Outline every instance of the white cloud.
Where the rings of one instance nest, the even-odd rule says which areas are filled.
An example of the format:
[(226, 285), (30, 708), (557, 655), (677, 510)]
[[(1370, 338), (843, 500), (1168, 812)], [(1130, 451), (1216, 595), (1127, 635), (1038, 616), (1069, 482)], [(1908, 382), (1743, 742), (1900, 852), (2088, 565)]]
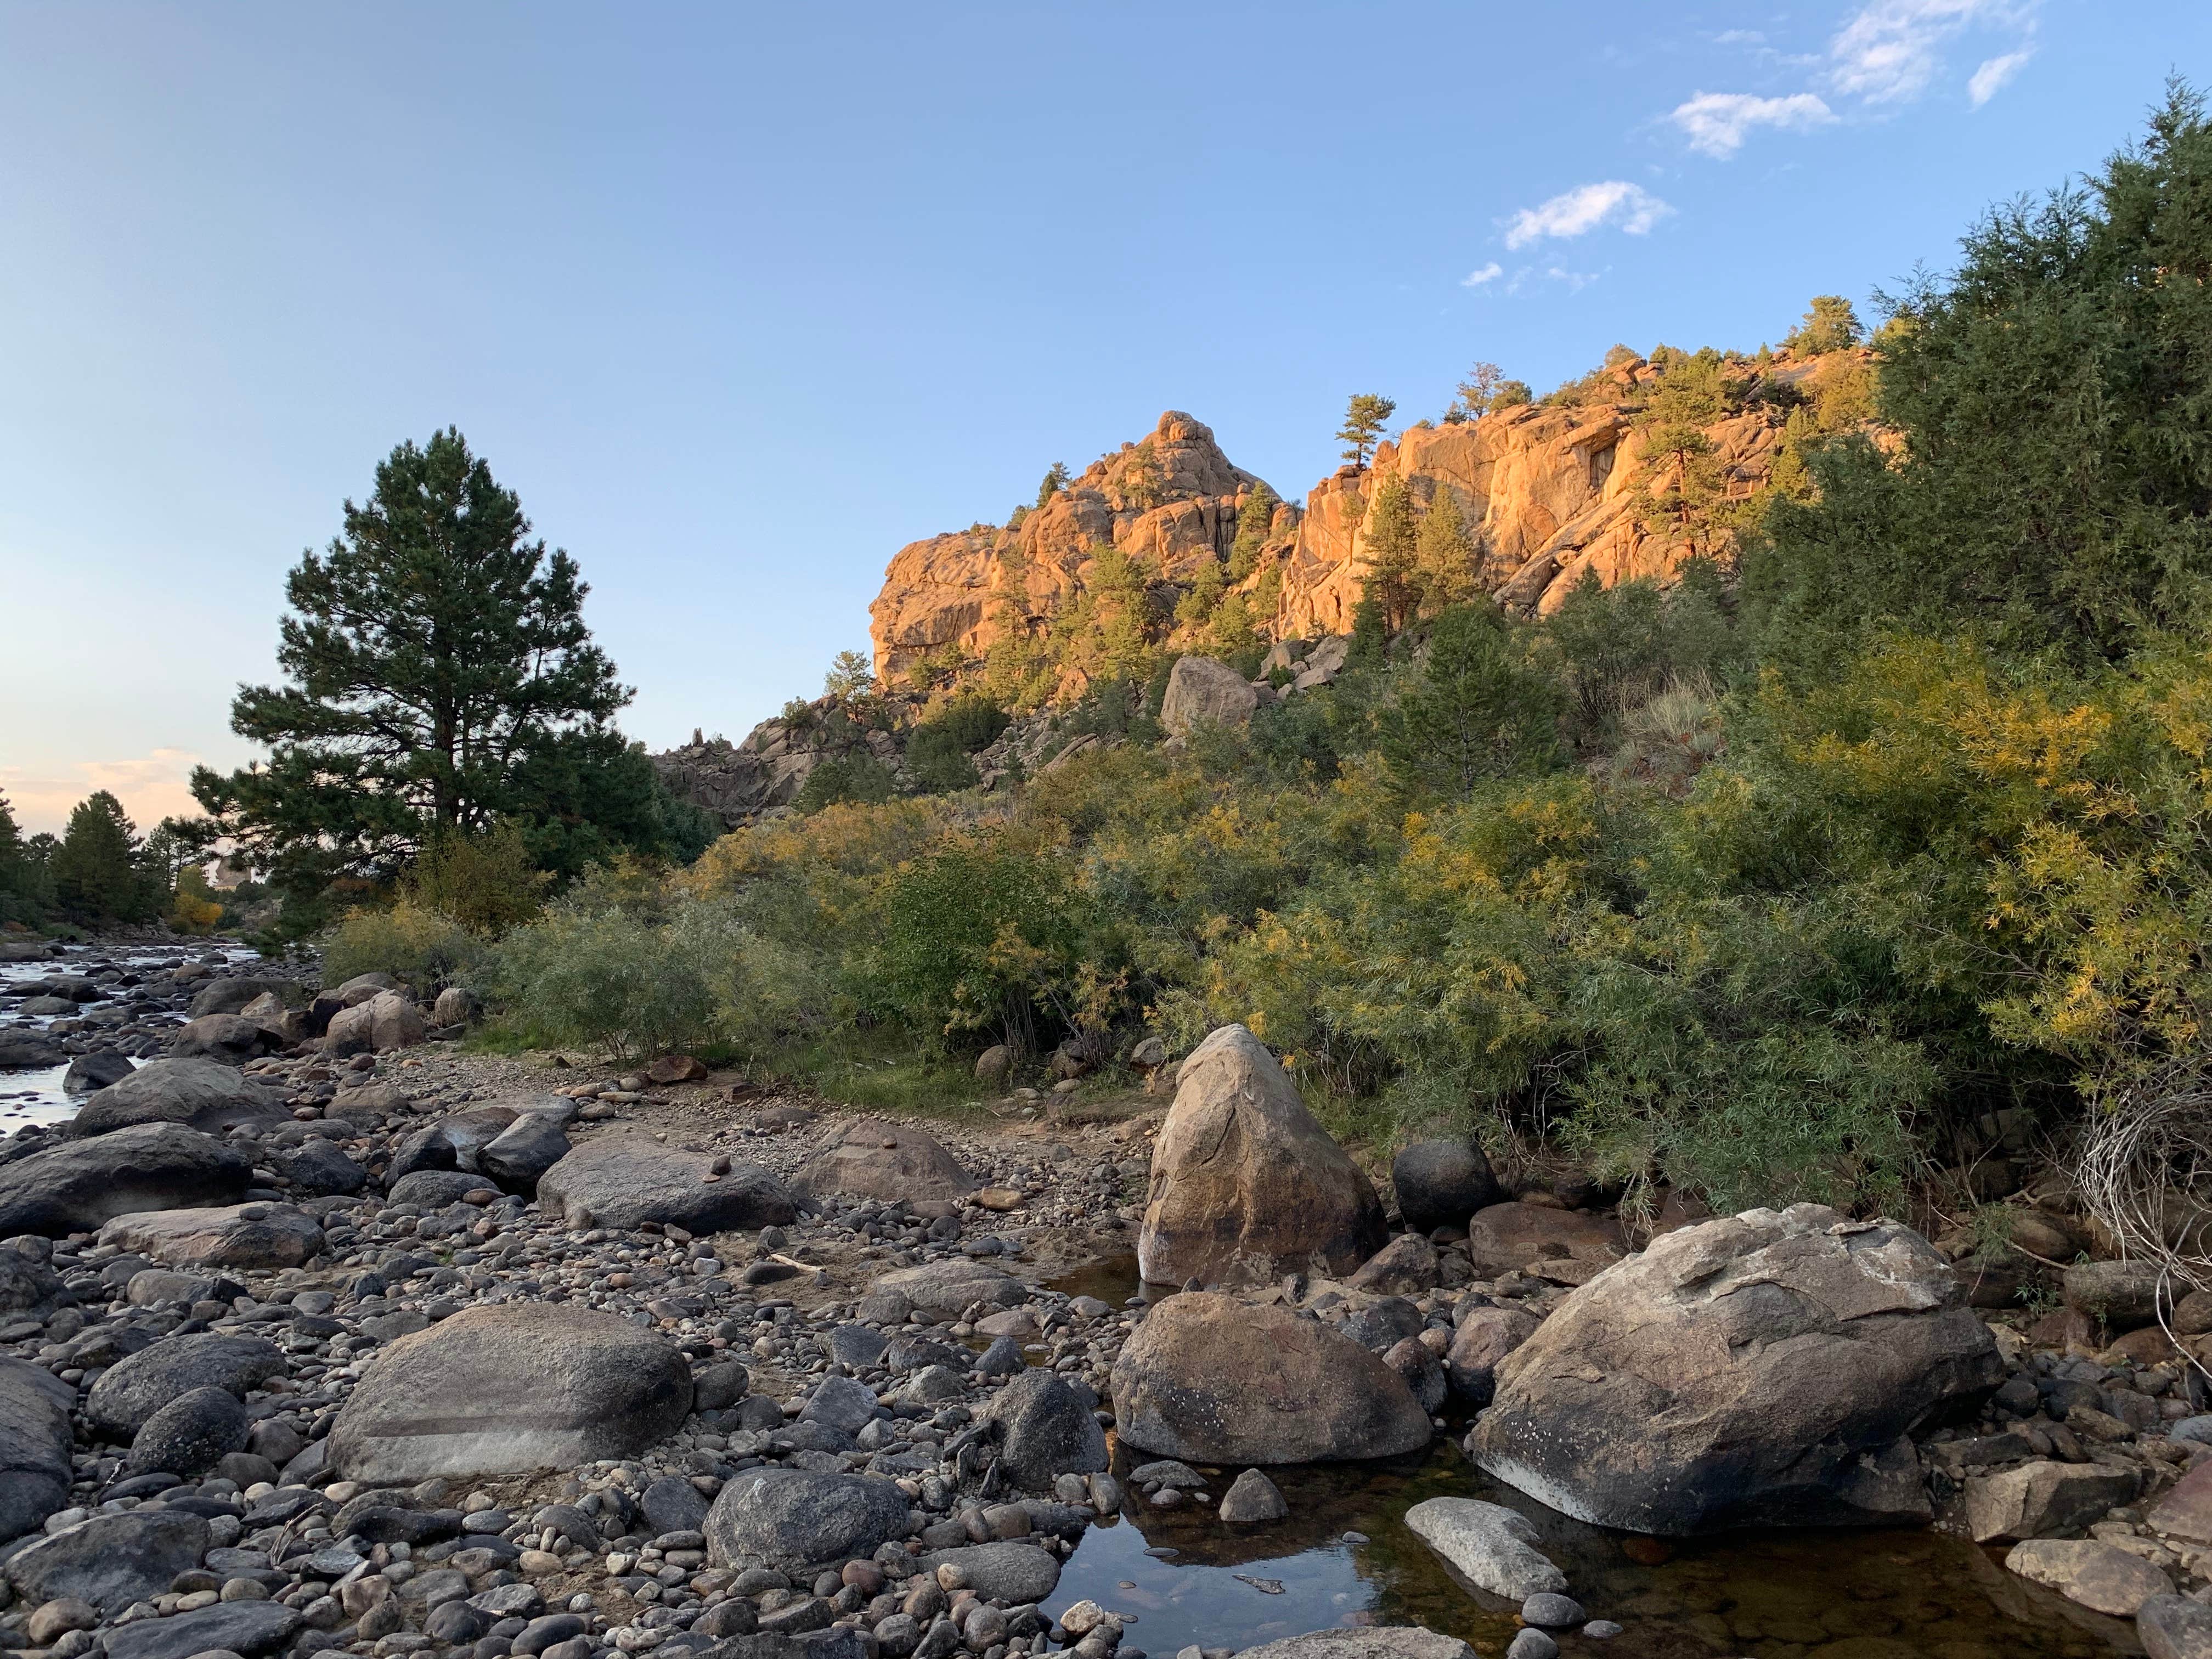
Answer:
[(1767, 39), (1763, 32), (1743, 29), (1729, 29), (1720, 32), (1713, 37), (1715, 45), (1728, 46), (1735, 45), (1753, 46), (1763, 46)]
[(1968, 82), (1969, 100), (1972, 107), (1978, 108), (1984, 105), (2011, 80), (2033, 55), (2033, 48), (2025, 48), (1985, 60), (1977, 70)]
[(1741, 148), (1749, 131), (1757, 125), (1802, 131), (1836, 122), (1837, 117), (1823, 100), (1810, 92), (1769, 98), (1752, 94), (1698, 92), (1671, 112), (1670, 118), (1685, 133), (1692, 148), (1719, 159), (1729, 158)]
[(2031, 26), (2033, 0), (1874, 0), (1850, 18), (1831, 40), (1829, 82), (1836, 90), (1874, 104), (1907, 102), (1923, 93), (1942, 65), (1942, 47), (1946, 41), (1973, 25)]
[(23, 768), (0, 768), (0, 789), (26, 834), (45, 831), (61, 832), (73, 807), (94, 791), (105, 789), (117, 795), (142, 833), (150, 830), (164, 816), (199, 813), (199, 809), (190, 793), (187, 779), (199, 756), (177, 749), (160, 748), (137, 757), (113, 762), (80, 762), (68, 769), (74, 776), (40, 778)]
[(1644, 234), (1674, 210), (1670, 205), (1631, 182), (1611, 180), (1585, 185), (1552, 198), (1534, 209), (1522, 209), (1513, 216), (1504, 237), (1507, 248), (1516, 251), (1544, 238), (1573, 238), (1609, 223), (1631, 234)]
[(1503, 267), (1495, 260), (1468, 275), (1462, 282), (1462, 285), (1473, 288), (1480, 287), (1495, 280), (1503, 275)]

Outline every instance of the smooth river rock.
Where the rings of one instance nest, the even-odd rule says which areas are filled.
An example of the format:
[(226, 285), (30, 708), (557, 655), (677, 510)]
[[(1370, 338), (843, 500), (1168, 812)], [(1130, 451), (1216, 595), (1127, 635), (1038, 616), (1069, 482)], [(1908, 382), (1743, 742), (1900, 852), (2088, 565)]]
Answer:
[(710, 1559), (716, 1565), (726, 1565), (749, 1555), (793, 1566), (826, 1564), (871, 1554), (884, 1542), (907, 1535), (908, 1501), (891, 1481), (854, 1474), (811, 1472), (795, 1468), (763, 1468), (741, 1472), (728, 1482), (711, 1509), (705, 1528)]
[(63, 1132), (74, 1138), (96, 1137), (139, 1124), (173, 1123), (218, 1136), (240, 1127), (264, 1129), (291, 1120), (280, 1093), (245, 1077), (235, 1066), (214, 1059), (172, 1057), (153, 1060), (91, 1096)]
[(147, 1211), (228, 1204), (242, 1198), (252, 1166), (244, 1156), (209, 1135), (170, 1122), (139, 1124), (88, 1139), (64, 1143), (0, 1166), (0, 1238), (26, 1232), (54, 1236), (94, 1230), (118, 1215)]
[(575, 1147), (538, 1178), (538, 1195), (542, 1206), (562, 1216), (571, 1229), (596, 1225), (630, 1231), (646, 1222), (672, 1223), (696, 1234), (787, 1224), (798, 1214), (793, 1195), (778, 1178), (763, 1167), (671, 1147), (642, 1133), (617, 1131), (601, 1133)]
[(1568, 1583), (1562, 1571), (1536, 1547), (1540, 1535), (1531, 1522), (1510, 1508), (1470, 1498), (1439, 1497), (1413, 1505), (1403, 1516), (1407, 1526), (1479, 1589), (1519, 1602), (1540, 1593), (1565, 1591)]
[(842, 1195), (893, 1201), (900, 1200), (956, 1200), (976, 1189), (979, 1183), (941, 1143), (919, 1129), (883, 1120), (865, 1117), (844, 1125), (801, 1165), (792, 1184), (811, 1196)]

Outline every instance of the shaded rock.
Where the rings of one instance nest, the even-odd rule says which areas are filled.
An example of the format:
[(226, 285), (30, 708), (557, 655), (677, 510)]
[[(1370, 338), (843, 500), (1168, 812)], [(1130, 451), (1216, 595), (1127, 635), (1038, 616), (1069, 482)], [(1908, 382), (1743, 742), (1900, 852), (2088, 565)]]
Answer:
[(62, 1279), (46, 1264), (0, 1246), (0, 1314), (51, 1310), (65, 1291)]
[(649, 1083), (663, 1086), (704, 1080), (709, 1074), (708, 1066), (694, 1056), (688, 1054), (672, 1054), (657, 1057), (647, 1066), (645, 1074)]
[(1001, 1438), (1000, 1457), (1002, 1471), (1018, 1486), (1030, 1490), (1049, 1491), (1059, 1474), (1097, 1473), (1108, 1469), (1109, 1460), (1104, 1436), (1088, 1404), (1056, 1374), (1040, 1369), (1025, 1369), (992, 1399), (985, 1417), (998, 1426)]
[(1370, 1352), (1326, 1326), (1277, 1306), (1251, 1307), (1218, 1293), (1186, 1293), (1160, 1302), (1127, 1342), (1113, 1370), (1112, 1389), (1122, 1442), (1147, 1450), (1196, 1462), (1267, 1465), (1394, 1455), (1425, 1446), (1432, 1435), (1429, 1419), (1401, 1377)]
[(702, 1529), (710, 1506), (708, 1499), (685, 1476), (668, 1475), (651, 1483), (639, 1498), (640, 1508), (657, 1535)]
[(461, 986), (448, 986), (440, 992), (434, 1004), (431, 1022), (440, 1027), (471, 1024), (482, 1015), (482, 1003), (475, 993)]
[(295, 1151), (278, 1160), (278, 1167), (284, 1179), (303, 1193), (318, 1197), (361, 1193), (368, 1184), (369, 1172), (328, 1141), (318, 1139), (307, 1141)]
[(286, 1370), (283, 1354), (271, 1344), (258, 1338), (228, 1333), (205, 1332), (166, 1337), (107, 1368), (86, 1395), (85, 1413), (93, 1425), (116, 1440), (130, 1440), (162, 1407), (191, 1389), (216, 1387), (239, 1397)]
[(9, 1558), (0, 1570), (20, 1598), (33, 1605), (65, 1597), (85, 1601), (110, 1619), (133, 1602), (166, 1591), (177, 1574), (198, 1566), (209, 1546), (209, 1527), (204, 1518), (177, 1510), (157, 1507), (97, 1516), (30, 1544)]
[(405, 1137), (395, 1148), (386, 1170), (386, 1182), (395, 1182), (421, 1170), (477, 1172), (480, 1154), (517, 1121), (520, 1115), (514, 1108), (487, 1104), (447, 1115)]
[(958, 1567), (967, 1585), (985, 1599), (1012, 1604), (1037, 1603), (1045, 1601), (1056, 1587), (1060, 1573), (1060, 1564), (1052, 1553), (1028, 1542), (1002, 1541), (935, 1552), (924, 1555), (920, 1565), (923, 1571), (933, 1575), (945, 1564)]
[(799, 1420), (823, 1424), (849, 1436), (856, 1432), (876, 1417), (878, 1408), (874, 1391), (849, 1378), (831, 1376), (819, 1382), (799, 1414)]
[(163, 1471), (191, 1480), (209, 1473), (223, 1456), (245, 1448), (252, 1420), (237, 1396), (222, 1388), (200, 1386), (167, 1402), (147, 1419), (133, 1438), (125, 1468), (131, 1474)]
[(15, 1358), (0, 1356), (0, 1544), (35, 1529), (68, 1502), (73, 1438), (69, 1413), (76, 1404), (76, 1390), (45, 1369)]
[(476, 1167), (508, 1190), (526, 1194), (534, 1192), (543, 1176), (573, 1149), (560, 1121), (551, 1114), (527, 1111), (521, 1113), (476, 1154)]
[(674, 1223), (696, 1234), (789, 1224), (798, 1214), (792, 1195), (778, 1178), (759, 1165), (736, 1163), (717, 1175), (717, 1157), (669, 1146), (636, 1132), (601, 1133), (577, 1146), (539, 1178), (538, 1201), (573, 1226), (599, 1225), (629, 1230), (647, 1221)]
[(1243, 1649), (1237, 1659), (1471, 1659), (1474, 1652), (1463, 1641), (1418, 1626), (1372, 1626), (1362, 1628), (1323, 1630)]
[(1796, 1205), (1785, 1211), (1759, 1210), (1670, 1233), (1571, 1295), (1535, 1334), (1497, 1366), (1497, 1397), (1470, 1437), (1470, 1451), (1480, 1467), (1564, 1513), (1599, 1524), (1665, 1535), (1749, 1524), (1860, 1524), (1927, 1516), (1927, 1499), (1906, 1431), (1943, 1408), (1970, 1405), (2004, 1380), (1994, 1341), (1947, 1264), (1919, 1236), (1894, 1222), (1856, 1223), (1822, 1206)]
[(750, 1376), (745, 1365), (735, 1361), (726, 1361), (709, 1365), (695, 1376), (695, 1408), (701, 1411), (727, 1409), (744, 1397), (750, 1388)]
[(248, 1159), (207, 1134), (167, 1122), (136, 1125), (87, 1140), (67, 1142), (0, 1166), (0, 1237), (31, 1232), (52, 1236), (94, 1230), (115, 1216), (139, 1212), (234, 1202), (243, 1194), (252, 1170)]
[(2078, 1263), (2064, 1269), (2062, 1284), (2065, 1304), (2115, 1330), (2130, 1330), (2154, 1322), (2161, 1269), (2148, 1262), (2111, 1261)]
[(1534, 1524), (1510, 1508), (1468, 1498), (1441, 1496), (1411, 1506), (1403, 1518), (1407, 1526), (1479, 1589), (1519, 1602), (1538, 1594), (1565, 1592), (1568, 1584), (1563, 1571), (1536, 1547), (1540, 1537)]
[(2212, 1659), (2212, 1608), (2185, 1596), (2161, 1595), (2147, 1599), (2136, 1610), (2136, 1632), (2149, 1659)]
[(1461, 1398), (1471, 1406), (1486, 1406), (1493, 1397), (1495, 1373), (1499, 1364), (1537, 1330), (1539, 1322), (1534, 1315), (1517, 1306), (1478, 1307), (1458, 1324), (1443, 1361), (1448, 1383)]
[(941, 1143), (918, 1129), (884, 1120), (861, 1118), (841, 1126), (800, 1167), (792, 1183), (799, 1190), (817, 1197), (833, 1194), (882, 1200), (956, 1200), (975, 1189), (978, 1183)]
[(92, 1096), (64, 1132), (73, 1138), (96, 1137), (137, 1125), (173, 1123), (217, 1136), (242, 1127), (258, 1130), (291, 1121), (279, 1093), (243, 1076), (234, 1066), (206, 1058), (173, 1057), (150, 1060)]
[(343, 1479), (398, 1484), (442, 1476), (525, 1472), (633, 1455), (678, 1428), (692, 1407), (689, 1365), (672, 1344), (617, 1316), (560, 1304), (524, 1303), (472, 1307), (392, 1343), (379, 1355), (338, 1414), (330, 1436), (330, 1468)]
[(59, 1042), (38, 1030), (0, 1030), (0, 1071), (43, 1069), (64, 1063), (70, 1058)]
[(215, 978), (204, 984), (191, 1000), (187, 1011), (189, 1018), (240, 1014), (263, 996), (274, 996), (282, 1006), (307, 1000), (304, 989), (297, 981), (271, 977), (240, 975)]
[(1288, 1516), (1287, 1504), (1277, 1486), (1257, 1468), (1247, 1468), (1239, 1474), (1217, 1507), (1218, 1518), (1225, 1523), (1249, 1525), (1283, 1519)]
[(1030, 1292), (1019, 1280), (981, 1261), (966, 1258), (952, 1258), (892, 1273), (879, 1277), (872, 1294), (896, 1293), (915, 1309), (957, 1316), (976, 1303), (1012, 1307), (1028, 1300)]
[(1159, 714), (1161, 727), (1172, 738), (1186, 738), (1197, 727), (1207, 725), (1233, 726), (1249, 724), (1259, 703), (1255, 688), (1235, 669), (1212, 658), (1188, 655), (1179, 658), (1171, 671)]
[(1457, 1139), (1416, 1142), (1401, 1151), (1392, 1163), (1392, 1184), (1407, 1227), (1424, 1233), (1440, 1226), (1465, 1227), (1476, 1211), (1499, 1203), (1505, 1196), (1484, 1152), (1469, 1140)]
[(978, 1081), (988, 1086), (1002, 1086), (1012, 1075), (1014, 1061), (1012, 1049), (1006, 1044), (995, 1044), (983, 1050), (975, 1061), (974, 1073)]
[(242, 1600), (225, 1602), (162, 1619), (144, 1620), (110, 1632), (106, 1638), (107, 1659), (193, 1659), (196, 1655), (236, 1654), (242, 1659), (254, 1659), (278, 1650), (301, 1626), (301, 1613), (272, 1600)]
[(251, 1019), (237, 1014), (211, 1014), (191, 1020), (170, 1038), (167, 1046), (170, 1055), (178, 1058), (204, 1058), (235, 1066), (283, 1046), (275, 1035)]
[(1616, 1219), (1516, 1201), (1489, 1206), (1468, 1219), (1468, 1253), (1477, 1276), (1493, 1279), (1536, 1262), (1583, 1264), (1589, 1276), (1624, 1257), (1626, 1243)]
[(2028, 1463), (1991, 1474), (1970, 1477), (1965, 1483), (1965, 1515), (1968, 1530), (1977, 1543), (2029, 1538), (2081, 1529), (2135, 1497), (2140, 1481), (2133, 1470), (2095, 1463), (2071, 1464), (2045, 1461)]
[(1357, 1290), (1386, 1295), (1415, 1295), (1434, 1287), (1439, 1283), (1440, 1271), (1436, 1249), (1430, 1241), (1419, 1233), (1411, 1232), (1398, 1236), (1358, 1268), (1348, 1282)]
[(711, 1508), (705, 1529), (711, 1561), (726, 1566), (748, 1555), (780, 1565), (806, 1565), (870, 1555), (884, 1541), (906, 1536), (908, 1502), (892, 1482), (857, 1475), (764, 1468), (741, 1472), (729, 1481)]
[(121, 1215), (102, 1225), (100, 1243), (145, 1255), (174, 1267), (227, 1267), (245, 1270), (273, 1270), (301, 1265), (321, 1249), (322, 1231), (312, 1217), (292, 1206), (264, 1201), (218, 1208), (169, 1210)]
[(2212, 1463), (2200, 1462), (2160, 1500), (2148, 1516), (2153, 1526), (2159, 1531), (2200, 1544), (2212, 1544)]
[(387, 1196), (392, 1203), (414, 1205), (435, 1209), (458, 1201), (471, 1192), (483, 1190), (491, 1184), (483, 1175), (456, 1170), (418, 1170), (404, 1175), (392, 1183)]
[(1445, 1374), (1434, 1351), (1416, 1339), (1408, 1337), (1395, 1344), (1383, 1354), (1384, 1364), (1401, 1377), (1425, 1412), (1432, 1414), (1441, 1411), (1449, 1392)]
[(2175, 1588), (2166, 1574), (2142, 1558), (2109, 1544), (2092, 1540), (2036, 1539), (2020, 1542), (2007, 1554), (2007, 1569), (2054, 1589), (2079, 1604), (2115, 1617), (2131, 1618), (2150, 1597), (2172, 1595)]
[(1179, 1068), (1177, 1093), (1154, 1149), (1146, 1214), (1139, 1240), (1139, 1268), (1147, 1282), (1180, 1284), (1194, 1277), (1208, 1284), (1266, 1283), (1294, 1271), (1346, 1274), (1380, 1249), (1386, 1237), (1381, 1204), (1365, 1176), (1315, 1120), (1278, 1062), (1244, 1026), (1232, 1024), (1213, 1031)]
[(73, 1058), (63, 1079), (64, 1089), (71, 1094), (94, 1091), (108, 1087), (131, 1075), (135, 1067), (133, 1060), (112, 1049), (98, 1049)]

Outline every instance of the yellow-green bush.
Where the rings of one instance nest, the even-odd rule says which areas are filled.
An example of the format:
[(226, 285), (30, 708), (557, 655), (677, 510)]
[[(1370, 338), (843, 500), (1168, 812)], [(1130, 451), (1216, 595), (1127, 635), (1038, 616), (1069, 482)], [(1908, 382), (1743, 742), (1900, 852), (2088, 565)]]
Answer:
[(473, 980), (484, 956), (484, 942), (453, 920), (404, 897), (387, 908), (350, 910), (325, 939), (323, 975), (326, 982), (336, 984), (362, 973), (386, 972), (425, 993)]

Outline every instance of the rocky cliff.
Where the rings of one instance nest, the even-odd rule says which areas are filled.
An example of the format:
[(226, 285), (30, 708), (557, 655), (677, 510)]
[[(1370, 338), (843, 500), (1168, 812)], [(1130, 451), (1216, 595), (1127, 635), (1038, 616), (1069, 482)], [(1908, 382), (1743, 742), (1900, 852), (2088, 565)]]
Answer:
[[(1303, 511), (1280, 507), (1256, 568), (1231, 586), (1262, 604), (1258, 629), (1265, 640), (1308, 639), (1349, 631), (1368, 560), (1363, 532), (1366, 506), (1382, 480), (1396, 475), (1422, 512), (1449, 489), (1476, 534), (1476, 581), (1504, 605), (1524, 614), (1549, 614), (1588, 571), (1604, 583), (1672, 574), (1690, 550), (1647, 532), (1635, 507), (1649, 431), (1638, 420), (1659, 371), (1638, 358), (1606, 370), (1597, 396), (1568, 405), (1524, 405), (1470, 421), (1414, 425), (1381, 447), (1370, 469), (1345, 468), (1311, 488)], [(1202, 559), (1225, 560), (1236, 534), (1237, 511), (1258, 478), (1229, 461), (1209, 428), (1187, 414), (1168, 411), (1148, 437), (1098, 461), (1049, 502), (1006, 527), (982, 526), (909, 544), (893, 557), (871, 612), (875, 669), (884, 680), (900, 684), (926, 656), (942, 661), (978, 658), (1012, 626), (1042, 634), (1088, 586), (1098, 548), (1109, 544), (1143, 565), (1147, 579), (1169, 589), (1162, 610), (1197, 578)], [(1703, 427), (1729, 497), (1747, 497), (1765, 483), (1782, 441), (1790, 399), (1769, 398)], [(1771, 386), (1788, 387), (1818, 375), (1821, 359), (1792, 362), (1786, 356), (1762, 371)]]

